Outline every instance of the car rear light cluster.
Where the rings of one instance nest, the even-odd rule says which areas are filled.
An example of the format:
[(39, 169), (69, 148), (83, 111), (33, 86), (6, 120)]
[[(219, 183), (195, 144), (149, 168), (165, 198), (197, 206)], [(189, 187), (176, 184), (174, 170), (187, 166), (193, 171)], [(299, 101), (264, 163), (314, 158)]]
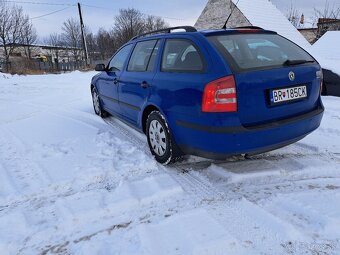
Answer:
[(320, 78), (320, 95), (322, 93), (323, 89), (323, 74), (322, 70), (320, 70), (316, 72), (316, 76), (319, 80)]
[(204, 90), (202, 104), (202, 112), (237, 112), (237, 101), (236, 86), (235, 81), (233, 75), (225, 77), (216, 80), (211, 82), (206, 85)]

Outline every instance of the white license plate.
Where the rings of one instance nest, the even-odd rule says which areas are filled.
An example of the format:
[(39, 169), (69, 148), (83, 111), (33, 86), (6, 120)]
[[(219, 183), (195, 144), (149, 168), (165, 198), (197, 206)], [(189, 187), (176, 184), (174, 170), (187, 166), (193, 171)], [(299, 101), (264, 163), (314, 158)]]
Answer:
[(271, 102), (275, 104), (276, 103), (284, 102), (299, 99), (308, 97), (307, 96), (307, 87), (305, 86), (299, 86), (297, 87), (293, 87), (281, 89), (272, 90), (270, 94), (271, 100)]

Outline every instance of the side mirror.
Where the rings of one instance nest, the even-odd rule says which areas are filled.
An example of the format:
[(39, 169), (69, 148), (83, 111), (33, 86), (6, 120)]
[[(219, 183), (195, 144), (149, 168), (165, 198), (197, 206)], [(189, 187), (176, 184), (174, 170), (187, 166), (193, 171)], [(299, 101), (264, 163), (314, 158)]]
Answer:
[(103, 64), (97, 64), (95, 67), (95, 71), (105, 71), (106, 69), (105, 65)]

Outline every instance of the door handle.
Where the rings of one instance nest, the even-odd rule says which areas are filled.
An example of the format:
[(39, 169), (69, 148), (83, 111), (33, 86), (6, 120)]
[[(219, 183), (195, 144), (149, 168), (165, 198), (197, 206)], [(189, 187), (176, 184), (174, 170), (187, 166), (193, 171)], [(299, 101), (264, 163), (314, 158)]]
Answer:
[(145, 88), (149, 87), (149, 84), (145, 81), (143, 81), (141, 84), (142, 89), (143, 88)]
[(118, 79), (116, 77), (113, 81), (114, 84), (117, 84), (118, 83)]

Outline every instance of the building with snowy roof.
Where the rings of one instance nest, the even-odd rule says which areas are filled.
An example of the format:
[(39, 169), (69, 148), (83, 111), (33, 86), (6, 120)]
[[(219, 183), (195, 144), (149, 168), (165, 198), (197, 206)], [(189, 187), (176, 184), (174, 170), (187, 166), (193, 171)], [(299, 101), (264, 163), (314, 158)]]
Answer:
[(268, 0), (209, 0), (206, 6), (202, 12), (195, 25), (196, 28), (201, 29), (215, 29), (222, 28), (227, 20), (228, 19), (226, 26), (228, 28), (242, 26), (258, 26), (270, 30), (276, 31), (281, 35), (293, 41), (300, 46), (307, 49), (311, 46), (310, 44), (278, 9)]

